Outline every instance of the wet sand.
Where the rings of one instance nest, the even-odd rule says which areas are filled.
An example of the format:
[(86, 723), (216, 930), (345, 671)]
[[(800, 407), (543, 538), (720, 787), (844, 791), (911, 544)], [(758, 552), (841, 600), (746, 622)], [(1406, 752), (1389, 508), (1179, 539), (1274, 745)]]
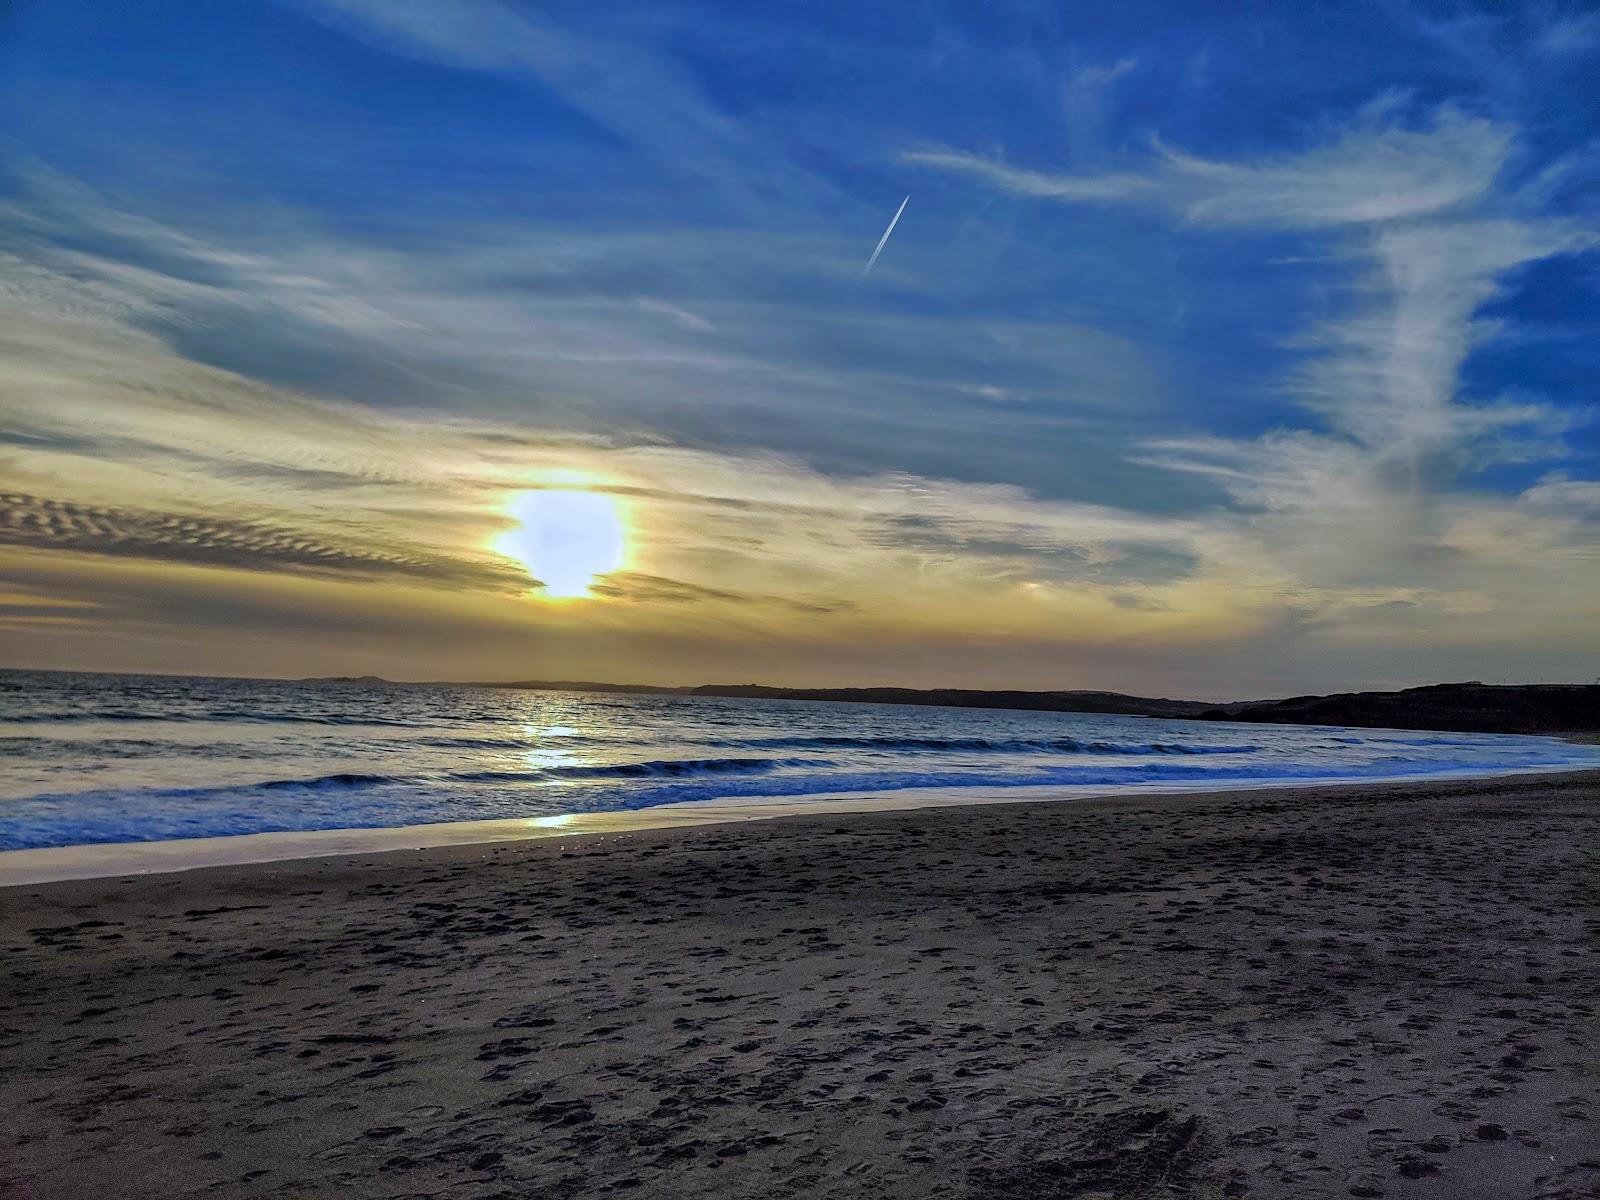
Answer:
[(958, 1197), (970, 1200), (1193, 1196), (1591, 1197), (1600, 1194), (1600, 1071), (1594, 1046), (1600, 990), (1600, 772), (1494, 780), (869, 812), (195, 870), (173, 875), (75, 881), (0, 889), (0, 1197)]

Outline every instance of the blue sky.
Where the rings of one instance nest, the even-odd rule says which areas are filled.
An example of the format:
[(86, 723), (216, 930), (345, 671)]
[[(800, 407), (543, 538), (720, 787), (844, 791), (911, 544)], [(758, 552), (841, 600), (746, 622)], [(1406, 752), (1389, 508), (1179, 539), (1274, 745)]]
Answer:
[[(99, 4), (21, 0), (0, 23), (0, 296), (35, 323), (10, 341), (0, 435), (20, 496), (5, 535), (20, 563), (12, 626), (63, 663), (260, 670), (384, 582), (365, 558), (290, 607), (243, 605), (231, 574), (283, 575), (284, 558), (201, 557), (144, 536), (97, 544), (73, 504), (133, 522), (203, 515), (434, 563), (450, 578), (476, 564), (501, 494), (550, 470), (584, 470), (636, 504), (643, 566), (617, 581), (611, 611), (433, 616), (339, 651), (353, 665), (392, 672), (412, 628), (454, 639), (416, 672), (503, 664), (506, 628), (533, 629), (511, 672), (701, 679), (748, 667), (773, 680), (835, 680), (859, 664), (880, 681), (1156, 687), (1198, 695), (1472, 677), (1594, 676), (1600, 449), (1595, 420), (1600, 15), (1579, 5), (539, 4), (509, 0)], [(156, 610), (177, 598), (252, 629), (253, 651), (165, 628)], [(134, 594), (102, 572), (143, 558), (175, 568)], [(896, 615), (891, 571), (925, 579), (928, 612)], [(760, 530), (694, 515), (727, 506), (792, 515)], [(905, 195), (906, 214), (870, 276), (860, 268)], [(462, 441), (449, 472), (430, 461), (430, 428)], [(375, 429), (412, 439), (373, 462)]]

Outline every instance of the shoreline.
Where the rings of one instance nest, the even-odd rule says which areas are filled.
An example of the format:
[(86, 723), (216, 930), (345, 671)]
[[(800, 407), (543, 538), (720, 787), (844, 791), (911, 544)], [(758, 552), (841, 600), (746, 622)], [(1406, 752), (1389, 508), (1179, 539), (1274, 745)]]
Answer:
[(1193, 1197), (1579, 1200), (1600, 1183), (1592, 1148), (1600, 1075), (1583, 1035), (1596, 1018), (1600, 771), (1424, 782), (1134, 795), (1050, 803), (967, 804), (349, 856), (54, 883), (0, 894), (1, 1111), (0, 1196), (71, 1200), (112, 1189), (121, 1200), (564, 1196), (630, 1195), (701, 1200), (975, 1200)]
[[(487, 846), (559, 838), (607, 835), (814, 816), (837, 816), (953, 807), (1175, 799), (1237, 792), (1298, 791), (1598, 773), (1600, 766), (1563, 767), (1525, 767), (1486, 772), (1466, 771), (1375, 778), (1209, 782), (1184, 788), (1167, 782), (1131, 785), (1115, 790), (1093, 785), (909, 788), (875, 792), (820, 793), (770, 798), (733, 796), (709, 800), (683, 801), (637, 809), (546, 814), (542, 816), (381, 827), (339, 828), (0, 850), (0, 889), (79, 880), (164, 875), (194, 870), (461, 846)], [(1579, 736), (1562, 737), (1577, 744), (1594, 744)]]

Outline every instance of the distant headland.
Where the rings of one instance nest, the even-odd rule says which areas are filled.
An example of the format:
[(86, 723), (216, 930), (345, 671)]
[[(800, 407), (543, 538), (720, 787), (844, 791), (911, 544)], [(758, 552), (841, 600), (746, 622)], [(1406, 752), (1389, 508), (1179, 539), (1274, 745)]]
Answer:
[[(459, 681), (448, 685), (512, 689), (704, 696), (714, 697), (1097, 713), (1179, 719), (1457, 731), (1546, 734), (1600, 732), (1600, 685), (1444, 683), (1395, 690), (1295, 696), (1290, 698), (1218, 702), (1143, 697), (1096, 690), (1029, 691), (1015, 690), (870, 688), (791, 688), (749, 684), (713, 684), (678, 687), (586, 681), (525, 680), (481, 682)], [(411, 686), (367, 675), (312, 678), (302, 682)]]

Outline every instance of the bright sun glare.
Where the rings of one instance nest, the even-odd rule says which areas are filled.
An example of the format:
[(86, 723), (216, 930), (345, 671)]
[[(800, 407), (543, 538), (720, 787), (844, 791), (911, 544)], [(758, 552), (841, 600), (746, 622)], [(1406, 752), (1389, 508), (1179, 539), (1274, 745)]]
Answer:
[(520, 525), (498, 537), (493, 549), (522, 563), (533, 577), (543, 585), (539, 594), (546, 598), (577, 598), (587, 596), (596, 579), (623, 566), (625, 543), (623, 522), (615, 498), (591, 491), (550, 489), (527, 492), (515, 498), (508, 509)]

